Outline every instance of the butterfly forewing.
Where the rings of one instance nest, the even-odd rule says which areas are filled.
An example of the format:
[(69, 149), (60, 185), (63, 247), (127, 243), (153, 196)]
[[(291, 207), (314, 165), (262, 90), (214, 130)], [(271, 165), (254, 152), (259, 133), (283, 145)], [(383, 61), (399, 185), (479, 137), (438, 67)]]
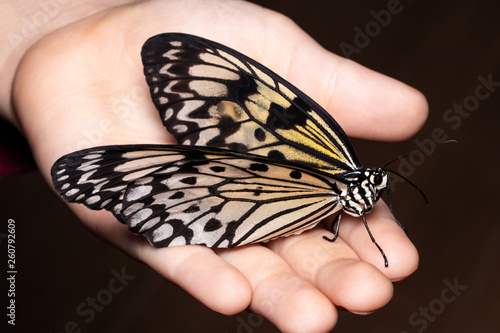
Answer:
[(361, 168), (353, 149), (342, 129), (320, 106), (289, 83), (265, 67), (236, 51), (217, 43), (195, 36), (171, 33), (156, 36), (146, 41), (142, 53), (145, 73), (155, 105), (160, 111), (163, 123), (176, 138), (179, 144), (216, 147), (288, 161), (296, 165), (312, 169), (325, 174), (336, 175)]

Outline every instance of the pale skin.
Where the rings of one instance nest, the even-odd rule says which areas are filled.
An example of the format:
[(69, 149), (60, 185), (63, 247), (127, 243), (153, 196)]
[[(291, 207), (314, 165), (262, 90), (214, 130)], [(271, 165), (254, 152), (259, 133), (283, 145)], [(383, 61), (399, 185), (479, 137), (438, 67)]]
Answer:
[[(183, 32), (203, 36), (234, 48), (267, 66), (305, 92), (332, 114), (351, 137), (390, 141), (406, 139), (417, 132), (426, 119), (428, 107), (422, 94), (409, 86), (331, 53), (324, 49), (289, 19), (279, 14), (246, 2), (193, 0), (136, 2), (118, 1), (70, 1), (60, 6), (58, 13), (27, 36), (23, 36), (26, 22), (30, 23), (41, 8), (35, 0), (1, 4), (3, 16), (1, 62), (0, 106), (3, 117), (19, 128), (28, 140), (41, 173), (50, 182), (50, 168), (57, 158), (76, 149), (99, 145), (142, 143), (170, 144), (175, 142), (164, 128), (150, 99), (142, 71), (140, 49), (146, 38), (162, 32)], [(386, 305), (393, 295), (393, 282), (408, 277), (418, 266), (418, 251), (395, 222), (387, 206), (380, 201), (367, 217), (372, 232), (388, 256), (389, 268), (385, 267), (379, 251), (371, 242), (360, 218), (343, 215), (339, 239), (332, 243), (323, 240), (322, 235), (332, 236), (322, 223), (315, 228), (300, 235), (276, 240), (263, 245), (253, 245), (227, 250), (215, 250), (196, 245), (158, 249), (153, 248), (143, 237), (132, 234), (109, 213), (92, 211), (81, 205), (71, 204), (71, 209), (92, 232), (149, 266), (166, 279), (178, 285), (211, 309), (229, 315), (248, 309), (265, 317), (283, 332), (327, 332), (336, 325), (339, 308), (358, 313), (370, 313)], [(22, 38), (15, 46), (7, 28)]]

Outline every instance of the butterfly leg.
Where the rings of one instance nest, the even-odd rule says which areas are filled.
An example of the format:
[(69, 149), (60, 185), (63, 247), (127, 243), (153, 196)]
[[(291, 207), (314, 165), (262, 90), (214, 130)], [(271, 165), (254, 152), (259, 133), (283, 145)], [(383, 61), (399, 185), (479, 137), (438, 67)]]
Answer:
[(402, 229), (408, 237), (408, 232), (404, 226), (401, 223), (396, 216), (393, 209), (392, 201), (389, 187), (387, 187), (387, 191), (388, 197), (389, 207), (392, 214), (395, 220), (399, 227), (403, 228)]
[(361, 216), (366, 229), (373, 243), (374, 243), (381, 253), (384, 259), (385, 268), (386, 267), (388, 267), (388, 261), (386, 256), (384, 252), (380, 246), (378, 244), (372, 235), (365, 218), (364, 214)]
[[(339, 231), (340, 222), (341, 218), (342, 210), (341, 210), (334, 219), (330, 227), (330, 230), (334, 235), (333, 239), (332, 237), (331, 239), (325, 236), (323, 236), (324, 239), (330, 242), (334, 242), (338, 237)], [(334, 231), (334, 227), (335, 225), (335, 229)]]

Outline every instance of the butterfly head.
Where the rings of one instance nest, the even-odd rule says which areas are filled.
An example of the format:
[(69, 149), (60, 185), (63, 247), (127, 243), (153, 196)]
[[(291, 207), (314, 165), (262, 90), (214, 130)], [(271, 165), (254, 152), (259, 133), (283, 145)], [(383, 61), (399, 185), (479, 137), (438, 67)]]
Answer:
[(343, 196), (341, 194), (341, 203), (347, 213), (354, 216), (360, 216), (371, 211), (376, 202), (379, 200), (383, 190), (387, 188), (388, 184), (388, 173), (380, 167), (375, 169), (366, 169), (353, 172), (346, 175), (344, 179), (347, 181), (347, 187)]

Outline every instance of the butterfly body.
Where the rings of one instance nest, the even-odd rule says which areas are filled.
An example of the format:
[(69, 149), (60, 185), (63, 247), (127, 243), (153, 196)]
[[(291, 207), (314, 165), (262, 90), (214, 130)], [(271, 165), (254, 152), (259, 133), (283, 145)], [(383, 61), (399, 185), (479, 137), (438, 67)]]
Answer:
[(226, 46), (192, 35), (170, 33), (152, 37), (145, 44), (142, 51), (144, 70), (153, 101), (167, 130), (177, 139), (179, 145), (129, 145), (98, 147), (71, 153), (56, 161), (52, 169), (54, 187), (67, 201), (84, 203), (88, 208), (109, 210), (133, 232), (142, 234), (156, 247), (190, 244), (199, 244), (212, 247), (233, 247), (296, 234), (313, 227), (324, 218), (339, 211), (362, 217), (371, 210), (388, 184), (387, 173), (382, 169), (367, 169), (360, 164), (349, 140), (343, 130), (325, 110), (295, 87), (264, 66)]

